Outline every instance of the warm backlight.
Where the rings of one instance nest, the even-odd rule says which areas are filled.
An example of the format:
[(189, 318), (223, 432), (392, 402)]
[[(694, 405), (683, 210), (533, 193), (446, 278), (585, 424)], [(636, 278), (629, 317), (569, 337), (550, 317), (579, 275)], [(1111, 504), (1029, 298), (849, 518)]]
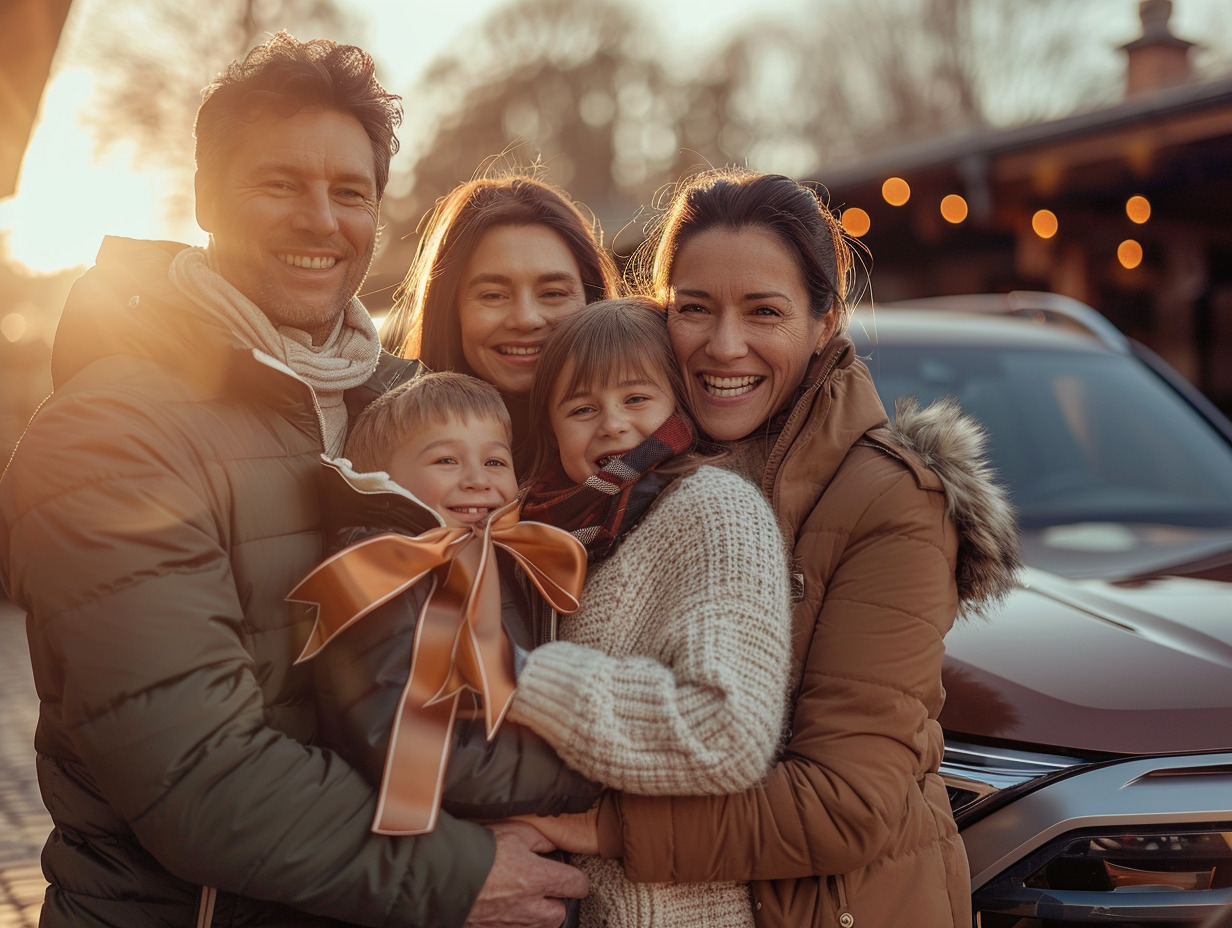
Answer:
[(21, 340), (27, 329), (27, 321), (23, 314), (14, 312), (6, 315), (0, 320), (0, 333), (7, 341), (15, 343)]

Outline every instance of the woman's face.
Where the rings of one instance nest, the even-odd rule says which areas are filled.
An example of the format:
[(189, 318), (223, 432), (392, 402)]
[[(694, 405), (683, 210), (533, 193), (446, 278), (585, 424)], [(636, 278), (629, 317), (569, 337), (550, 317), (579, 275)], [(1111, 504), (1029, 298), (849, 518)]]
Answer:
[(783, 407), (803, 378), (812, 354), (830, 333), (826, 319), (815, 319), (809, 309), (809, 296), (794, 253), (767, 229), (755, 227), (738, 230), (717, 227), (694, 235), (679, 249), (671, 274), (667, 329), (685, 380), (689, 405), (702, 430), (718, 441), (733, 441), (749, 435)]
[(557, 323), (585, 305), (585, 295), (577, 262), (562, 236), (543, 225), (493, 227), (481, 236), (463, 271), (457, 300), (463, 355), (474, 373), (506, 394), (524, 394), (529, 392), (538, 358), (548, 334)]

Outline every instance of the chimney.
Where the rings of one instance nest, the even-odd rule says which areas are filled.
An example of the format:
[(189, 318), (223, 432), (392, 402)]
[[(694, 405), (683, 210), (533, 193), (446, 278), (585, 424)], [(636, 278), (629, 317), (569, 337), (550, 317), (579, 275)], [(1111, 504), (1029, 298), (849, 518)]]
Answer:
[(1142, 34), (1139, 38), (1120, 47), (1127, 54), (1126, 85), (1126, 97), (1187, 83), (1193, 74), (1188, 51), (1195, 44), (1172, 35), (1168, 25), (1173, 5), (1172, 0), (1140, 0), (1139, 6)]

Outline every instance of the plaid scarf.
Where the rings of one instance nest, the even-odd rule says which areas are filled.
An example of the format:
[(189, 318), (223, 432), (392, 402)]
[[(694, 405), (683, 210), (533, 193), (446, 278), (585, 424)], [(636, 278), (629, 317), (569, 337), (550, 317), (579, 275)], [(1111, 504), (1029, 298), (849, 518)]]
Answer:
[(580, 484), (574, 483), (566, 474), (559, 460), (547, 475), (530, 488), (522, 509), (522, 518), (546, 523), (570, 532), (585, 546), (592, 566), (612, 554), (617, 545), (638, 523), (661, 492), (677, 475), (654, 471), (662, 463), (689, 450), (694, 445), (695, 435), (689, 422), (678, 413), (673, 413), (651, 436)]

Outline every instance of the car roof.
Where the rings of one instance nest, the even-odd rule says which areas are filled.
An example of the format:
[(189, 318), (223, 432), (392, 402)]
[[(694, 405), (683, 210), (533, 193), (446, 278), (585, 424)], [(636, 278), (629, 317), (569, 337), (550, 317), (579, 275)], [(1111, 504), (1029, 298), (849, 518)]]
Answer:
[(1128, 340), (1109, 321), (1085, 304), (1054, 294), (1019, 291), (1007, 294), (958, 295), (892, 303), (859, 304), (855, 309), (849, 330), (858, 345), (934, 345), (1082, 351), (1123, 354), (1130, 352)]
[(984, 317), (934, 310), (911, 310), (878, 306), (874, 308), (858, 307), (849, 325), (849, 333), (858, 346), (902, 345), (1031, 349), (1109, 353), (1110, 348), (1084, 332), (1048, 327), (1021, 318), (1005, 317)]

